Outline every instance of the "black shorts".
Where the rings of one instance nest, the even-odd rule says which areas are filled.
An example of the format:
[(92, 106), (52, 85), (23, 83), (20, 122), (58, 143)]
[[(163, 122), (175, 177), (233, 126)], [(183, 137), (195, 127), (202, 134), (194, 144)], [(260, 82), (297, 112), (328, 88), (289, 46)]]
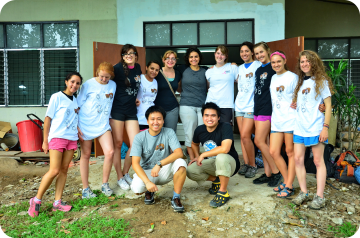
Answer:
[(139, 125), (139, 129), (142, 130), (148, 129), (150, 127), (147, 125)]
[(114, 119), (120, 121), (124, 121), (135, 120), (137, 121), (138, 119), (136, 114), (129, 114), (117, 113), (113, 113), (112, 111), (111, 115), (111, 119)]
[(220, 122), (225, 122), (231, 124), (229, 125), (233, 125), (233, 109), (231, 108), (220, 108), (221, 113), (220, 116)]

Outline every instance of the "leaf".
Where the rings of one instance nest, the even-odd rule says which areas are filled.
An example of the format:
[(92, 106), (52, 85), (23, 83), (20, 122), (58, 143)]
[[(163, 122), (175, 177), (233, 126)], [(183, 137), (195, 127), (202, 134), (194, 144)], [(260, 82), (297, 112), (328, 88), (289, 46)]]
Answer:
[(348, 201), (344, 201), (344, 203), (349, 204), (351, 203)]
[(108, 197), (110, 201), (111, 200), (115, 200), (115, 197)]
[(65, 232), (63, 233), (67, 234), (71, 233), (71, 231), (65, 230), (60, 230), (60, 232)]
[(68, 218), (60, 220), (62, 222), (67, 222), (71, 220), (71, 218)]
[(289, 218), (294, 219), (300, 219), (297, 217), (292, 215), (288, 215)]
[(228, 212), (229, 211), (231, 207), (229, 206), (226, 211)]
[(313, 227), (315, 227), (317, 226), (311, 223), (309, 223), (307, 224)]
[(4, 214), (0, 214), (0, 217), (4, 216)]
[(209, 220), (209, 217), (206, 217), (204, 218), (201, 219), (207, 221)]
[(166, 225), (168, 223), (165, 221), (166, 220), (162, 221), (161, 222), (162, 225)]
[(151, 229), (154, 229), (155, 226), (154, 223), (150, 223), (151, 227)]
[(78, 193), (76, 194), (73, 195), (75, 196), (82, 196), (82, 194)]
[(6, 229), (2, 228), (2, 230), (5, 234)]
[(303, 226), (296, 223), (287, 222), (284, 224), (290, 224), (288, 225), (296, 226), (303, 227)]

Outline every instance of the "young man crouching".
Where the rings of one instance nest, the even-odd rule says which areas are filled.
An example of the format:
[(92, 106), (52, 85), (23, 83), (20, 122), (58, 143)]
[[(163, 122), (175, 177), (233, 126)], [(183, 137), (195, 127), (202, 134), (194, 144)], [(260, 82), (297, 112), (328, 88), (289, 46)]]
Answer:
[(171, 201), (171, 205), (175, 212), (183, 212), (184, 208), (180, 201), (180, 194), (186, 178), (186, 170), (187, 166), (185, 160), (182, 159), (183, 155), (181, 146), (173, 129), (167, 128), (163, 128), (164, 121), (166, 114), (165, 110), (163, 108), (156, 106), (152, 106), (146, 111), (145, 116), (149, 125), (149, 129), (141, 132), (135, 136), (130, 155), (132, 158), (132, 165), (135, 172), (131, 186), (132, 191), (135, 193), (141, 193), (145, 192), (145, 204), (149, 205), (154, 203), (154, 193), (159, 190), (156, 185), (163, 185), (173, 180), (174, 182), (174, 188), (173, 197)]

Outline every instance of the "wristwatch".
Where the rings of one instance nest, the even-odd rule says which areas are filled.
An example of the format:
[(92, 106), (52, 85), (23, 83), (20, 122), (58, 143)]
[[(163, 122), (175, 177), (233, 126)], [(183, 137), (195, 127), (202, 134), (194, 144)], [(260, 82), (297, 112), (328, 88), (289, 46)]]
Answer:
[(161, 169), (162, 167), (161, 161), (158, 161), (157, 164), (158, 165), (159, 165)]

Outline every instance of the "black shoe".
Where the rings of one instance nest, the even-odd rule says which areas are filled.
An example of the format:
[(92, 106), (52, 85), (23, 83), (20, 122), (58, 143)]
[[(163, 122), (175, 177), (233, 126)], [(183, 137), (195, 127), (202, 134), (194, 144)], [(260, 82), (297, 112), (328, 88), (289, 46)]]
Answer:
[(214, 195), (217, 194), (217, 193), (220, 188), (220, 181), (218, 177), (217, 176), (216, 181), (215, 179), (212, 183), (212, 187), (208, 190), (210, 194)]
[(260, 184), (269, 183), (271, 181), (273, 174), (271, 177), (267, 177), (265, 173), (263, 174), (258, 178), (254, 180), (253, 181), (254, 184)]
[(281, 183), (283, 178), (280, 172), (277, 173), (279, 174), (272, 174), (271, 179), (272, 180), (268, 182), (268, 186), (271, 187), (276, 187)]
[(171, 205), (175, 212), (184, 212), (184, 208), (182, 204), (181, 203), (180, 198), (176, 197), (175, 198), (171, 200)]
[(225, 194), (223, 194), (219, 192), (216, 195), (213, 199), (213, 200), (210, 201), (210, 206), (212, 207), (216, 207), (214, 208), (222, 206), (230, 200), (230, 196), (227, 190)]
[(154, 196), (155, 193), (147, 191), (145, 193), (145, 199), (144, 201), (146, 205), (150, 205), (155, 203)]

